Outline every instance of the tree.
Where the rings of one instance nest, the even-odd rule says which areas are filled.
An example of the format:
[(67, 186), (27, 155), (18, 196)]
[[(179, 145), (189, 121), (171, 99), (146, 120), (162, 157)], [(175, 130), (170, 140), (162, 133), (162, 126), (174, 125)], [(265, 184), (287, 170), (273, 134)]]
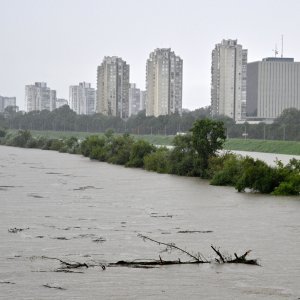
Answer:
[(218, 150), (221, 150), (226, 139), (224, 125), (224, 123), (220, 121), (216, 121), (209, 119), (204, 119), (202, 120), (197, 120), (193, 125), (191, 130), (192, 134), (192, 145), (198, 155), (199, 160), (199, 164), (201, 171), (201, 177), (206, 177), (206, 171), (208, 167), (208, 162), (210, 157), (215, 156)]

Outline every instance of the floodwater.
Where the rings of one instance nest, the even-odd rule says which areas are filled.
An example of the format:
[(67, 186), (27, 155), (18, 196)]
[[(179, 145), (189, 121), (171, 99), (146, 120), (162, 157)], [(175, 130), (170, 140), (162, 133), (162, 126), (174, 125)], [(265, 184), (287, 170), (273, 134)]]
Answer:
[[(80, 156), (33, 149), (24, 149), (0, 146), (0, 299), (7, 299), (231, 299), (300, 299), (300, 198), (237, 193), (233, 188), (210, 186), (207, 181), (159, 174), (96, 162)], [(121, 260), (156, 259), (190, 259), (177, 252), (162, 252), (164, 248), (149, 241), (143, 241), (137, 234), (142, 234), (162, 242), (173, 242), (178, 246), (195, 253), (200, 252), (208, 258), (215, 257), (209, 245), (219, 246), (222, 252), (241, 254), (252, 248), (249, 258), (259, 258), (261, 266), (227, 264), (181, 265), (166, 266), (147, 269), (120, 267), (109, 267), (104, 270), (99, 266), (77, 269), (78, 273), (55, 272), (60, 265), (58, 261), (41, 257), (57, 258), (70, 262), (84, 262), (95, 265), (111, 263)], [(180, 231), (200, 231), (192, 233), (180, 233)], [(25, 230), (15, 232), (15, 228)]]

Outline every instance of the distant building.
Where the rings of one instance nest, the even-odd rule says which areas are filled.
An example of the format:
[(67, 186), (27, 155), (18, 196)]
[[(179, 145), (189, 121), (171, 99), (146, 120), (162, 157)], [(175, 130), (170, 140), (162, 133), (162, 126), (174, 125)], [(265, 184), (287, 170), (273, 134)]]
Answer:
[(66, 99), (61, 98), (57, 98), (56, 101), (56, 108), (59, 108), (65, 105), (68, 105), (68, 100)]
[(6, 107), (11, 106), (16, 108), (16, 97), (8, 97), (0, 96), (0, 113), (4, 112)]
[(212, 116), (224, 115), (236, 120), (234, 121), (244, 120), (246, 116), (246, 91), (247, 69), (247, 50), (242, 48), (242, 45), (237, 44), (237, 40), (232, 40), (223, 40), (220, 44), (216, 44), (215, 48), (212, 52), (211, 81), (211, 104)]
[(70, 108), (76, 112), (78, 114), (90, 115), (94, 113), (95, 113), (95, 105), (96, 93), (94, 88), (91, 88), (91, 84), (89, 83), (83, 82), (78, 85), (70, 86), (69, 91), (69, 98)]
[(142, 91), (141, 89), (140, 94), (140, 110), (145, 110), (146, 108), (146, 103), (147, 93), (146, 91)]
[(300, 109), (300, 62), (294, 62), (294, 58), (280, 58), (275, 57), (271, 58), (266, 58), (261, 61), (249, 63), (247, 69), (247, 117), (252, 118), (257, 118), (270, 119), (278, 117), (284, 109), (291, 108), (295, 108)]
[(56, 91), (49, 88), (45, 82), (37, 82), (33, 85), (26, 85), (25, 88), (25, 106), (27, 110), (27, 112), (34, 111), (48, 110), (51, 111), (55, 109), (56, 99)]
[(129, 93), (129, 117), (133, 115), (137, 115), (140, 110), (140, 101), (141, 93), (140, 89), (136, 88), (136, 84), (130, 84)]
[(128, 118), (129, 114), (129, 84), (130, 68), (128, 64), (121, 58), (114, 56), (112, 57), (105, 57), (102, 63), (98, 68), (97, 73), (97, 88), (96, 111), (97, 113), (101, 113), (105, 115), (112, 116), (117, 116), (124, 119)]
[(157, 49), (151, 53), (147, 61), (146, 74), (146, 91), (147, 89), (146, 112), (146, 116), (155, 116), (166, 115), (174, 113), (179, 113), (181, 116), (182, 110), (182, 74), (183, 62), (181, 58), (168, 48), (168, 49), (162, 48), (164, 49)]

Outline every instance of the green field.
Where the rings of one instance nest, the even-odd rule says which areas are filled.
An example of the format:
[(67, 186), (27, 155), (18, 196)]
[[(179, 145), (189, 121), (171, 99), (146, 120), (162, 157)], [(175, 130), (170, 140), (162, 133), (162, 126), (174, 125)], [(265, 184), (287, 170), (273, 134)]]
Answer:
[[(227, 150), (231, 150), (250, 151), (259, 152), (274, 153), (283, 154), (300, 155), (300, 142), (292, 141), (263, 140), (247, 139), (230, 139), (226, 141), (224, 148)], [(80, 139), (83, 139), (88, 136), (93, 135), (97, 133), (81, 132), (75, 132), (45, 131), (31, 131), (32, 135), (37, 137), (40, 136), (44, 136), (48, 138), (62, 138), (74, 136)], [(174, 136), (155, 135), (132, 135), (137, 139), (142, 139), (146, 140), (155, 145), (171, 145), (173, 140)], [(104, 134), (102, 133), (98, 133), (99, 136)]]
[(268, 140), (264, 140), (246, 139), (248, 140), (240, 139), (230, 139), (226, 141), (224, 148), (228, 150), (252, 151), (257, 152), (276, 153), (281, 154), (300, 155), (300, 142), (292, 141), (286, 141)]

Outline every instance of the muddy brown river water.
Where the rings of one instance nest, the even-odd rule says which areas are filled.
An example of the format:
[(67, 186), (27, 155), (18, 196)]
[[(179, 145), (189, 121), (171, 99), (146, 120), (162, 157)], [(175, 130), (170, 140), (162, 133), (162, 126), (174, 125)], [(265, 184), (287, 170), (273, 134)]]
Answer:
[[(97, 162), (80, 156), (32, 149), (24, 149), (0, 146), (0, 299), (7, 299), (229, 299), (300, 299), (300, 198), (238, 193), (232, 188), (211, 186), (205, 180), (164, 175)], [(148, 269), (119, 267), (111, 267), (103, 271), (101, 267), (79, 269), (81, 273), (67, 273), (55, 272), (59, 266), (59, 261), (42, 259), (43, 256), (93, 264), (115, 262), (119, 260), (158, 259), (159, 254), (163, 259), (189, 259), (177, 252), (161, 252), (164, 248), (139, 238), (137, 234), (143, 234), (160, 241), (171, 242), (195, 253), (199, 251), (208, 258), (214, 258), (210, 245), (215, 245), (225, 252), (242, 254), (246, 250), (253, 249), (249, 258), (259, 258), (261, 266), (218, 264), (166, 266)], [(200, 231), (192, 233), (180, 233), (180, 231)], [(25, 230), (15, 232), (15, 228)]]

